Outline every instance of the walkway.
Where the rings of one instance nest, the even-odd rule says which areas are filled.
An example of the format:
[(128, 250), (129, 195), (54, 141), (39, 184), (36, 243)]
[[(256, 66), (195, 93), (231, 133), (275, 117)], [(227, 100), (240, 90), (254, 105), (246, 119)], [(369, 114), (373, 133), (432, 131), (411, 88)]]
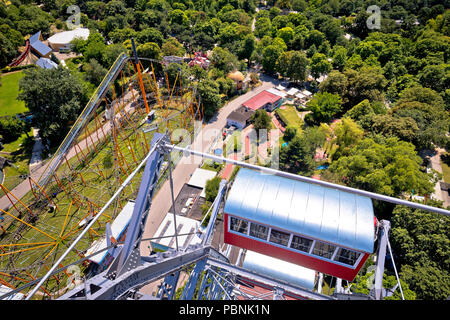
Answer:
[[(278, 85), (279, 81), (265, 75), (261, 75), (260, 78), (262, 85), (231, 101), (226, 105), (220, 109), (216, 116), (212, 119), (203, 127), (203, 131), (214, 129), (221, 133), (226, 124), (226, 119), (229, 114), (240, 106), (244, 102), (256, 94), (271, 87)], [(154, 198), (149, 213), (144, 231), (143, 239), (153, 237), (158, 228), (171, 206), (171, 196), (169, 180), (167, 179)], [(183, 185), (189, 181), (190, 176), (195, 170), (199, 166), (199, 162), (180, 161), (173, 171), (173, 180), (174, 196), (176, 198)], [(214, 136), (208, 141), (203, 141), (202, 134), (199, 134), (191, 145), (192, 150), (204, 151), (208, 149), (214, 140)], [(141, 250), (143, 254), (148, 253), (148, 242), (141, 243)], [(147, 294), (151, 294), (151, 290), (144, 287), (142, 291)], [(192, 159), (195, 157), (192, 156), (186, 159)]]
[[(450, 197), (448, 196), (448, 192), (446, 191), (441, 190), (440, 186), (440, 182), (441, 182), (445, 181), (442, 179), (435, 184), (435, 190), (431, 197), (433, 197), (444, 202), (444, 207), (449, 206), (450, 206)], [(431, 168), (441, 173), (442, 175), (441, 156), (446, 151), (443, 149), (437, 148), (436, 150), (436, 154), (432, 157), (430, 159)]]
[[(40, 158), (40, 152), (37, 151), (42, 149), (42, 142), (37, 142), (41, 140), (39, 137), (33, 148), (33, 153), (30, 162), (30, 175), (34, 181), (38, 181), (41, 176), (44, 172), (50, 159), (46, 159), (46, 161), (42, 161)], [(96, 142), (104, 136), (101, 128), (97, 129), (99, 130), (93, 132), (90, 136), (88, 136), (77, 144), (83, 150), (89, 147)], [(30, 185), (28, 179), (26, 179), (10, 191), (13, 194), (20, 199), (26, 195), (30, 190)], [(13, 206), (6, 195), (0, 198), (0, 209), (6, 211)], [(68, 160), (77, 155), (76, 150), (73, 146), (68, 151), (66, 157)], [(110, 125), (110, 121), (103, 123), (103, 131), (107, 134), (111, 128)], [(131, 109), (131, 103), (128, 103), (123, 110), (130, 111)], [(131, 96), (131, 91), (125, 96), (125, 100)], [(118, 120), (120, 117), (120, 113), (115, 116)], [(17, 202), (14, 198), (12, 202), (16, 203)], [(32, 134), (35, 134), (34, 129)]]

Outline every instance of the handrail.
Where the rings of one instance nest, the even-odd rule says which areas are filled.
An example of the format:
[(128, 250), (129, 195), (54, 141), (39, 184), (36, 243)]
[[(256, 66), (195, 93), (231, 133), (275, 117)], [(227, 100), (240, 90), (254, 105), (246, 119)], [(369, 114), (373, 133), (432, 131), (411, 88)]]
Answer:
[(129, 58), (125, 53), (118, 56), (114, 63), (94, 93), (85, 107), (82, 111), (69, 132), (49, 162), (38, 180), (39, 184), (45, 187), (49, 179), (62, 161), (63, 157), (83, 126), (84, 126), (93, 109), (101, 102), (108, 89), (110, 84), (114, 81), (117, 76), (119, 71), (122, 69), (123, 65)]

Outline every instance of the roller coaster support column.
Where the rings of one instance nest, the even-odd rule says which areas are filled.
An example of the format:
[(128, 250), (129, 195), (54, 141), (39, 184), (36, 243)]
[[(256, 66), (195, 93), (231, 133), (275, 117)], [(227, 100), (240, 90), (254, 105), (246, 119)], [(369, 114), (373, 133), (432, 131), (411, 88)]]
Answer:
[(146, 94), (142, 78), (141, 70), (140, 69), (140, 65), (138, 59), (135, 45), (134, 38), (131, 39), (132, 43), (132, 46), (134, 54), (134, 62), (138, 72), (138, 78), (139, 84), (142, 94), (147, 114), (150, 112), (147, 101)]

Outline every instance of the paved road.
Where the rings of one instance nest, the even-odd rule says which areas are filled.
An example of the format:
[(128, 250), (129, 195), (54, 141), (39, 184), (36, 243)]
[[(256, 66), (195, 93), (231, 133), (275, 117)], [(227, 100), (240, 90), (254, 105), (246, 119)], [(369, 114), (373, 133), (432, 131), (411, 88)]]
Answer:
[[(226, 124), (226, 119), (229, 114), (240, 106), (244, 102), (254, 95), (275, 85), (279, 85), (277, 81), (269, 77), (261, 77), (262, 85), (253, 90), (249, 90), (247, 93), (236, 98), (220, 109), (217, 115), (212, 119), (203, 127), (203, 131), (214, 130), (221, 132)], [(169, 181), (166, 181), (161, 188), (153, 200), (144, 234), (144, 238), (152, 237), (171, 206), (171, 202)], [(174, 192), (175, 198), (184, 184), (188, 182), (191, 175), (199, 165), (199, 162), (191, 161), (194, 163), (182, 163), (188, 161), (181, 161), (173, 171)], [(200, 133), (191, 146), (192, 149), (197, 150), (206, 151), (214, 140), (214, 136), (204, 141), (203, 137)], [(145, 246), (147, 248), (148, 242)]]
[[(32, 157), (30, 161), (30, 174), (33, 180), (38, 181), (38, 180), (44, 172), (48, 164), (49, 159), (46, 161), (42, 161), (37, 155), (42, 147), (42, 143), (40, 142), (40, 138), (37, 138), (33, 150)], [(92, 132), (90, 136), (79, 142), (78, 145), (82, 150), (84, 150), (104, 137), (103, 133), (104, 131), (106, 136), (111, 128), (109, 120), (103, 124), (103, 132), (100, 128), (96, 131)], [(30, 191), (30, 185), (28, 179), (27, 178), (10, 191), (13, 194), (20, 199), (27, 193)], [(0, 208), (6, 211), (13, 206), (6, 195), (0, 198)], [(76, 156), (76, 152), (75, 147), (72, 146), (69, 150), (66, 156), (68, 160)], [(130, 103), (125, 106), (124, 110), (129, 111), (131, 110)], [(133, 93), (129, 92), (125, 97), (125, 99), (129, 99)], [(117, 119), (121, 117), (120, 113), (115, 115)], [(10, 196), (14, 203), (18, 202), (14, 198)]]
[[(441, 190), (440, 186), (440, 182), (445, 180), (442, 179), (441, 180), (437, 182), (435, 186), (435, 190), (431, 197), (433, 197), (444, 202), (444, 207), (449, 206), (450, 206), (450, 200), (448, 194), (448, 192), (446, 191)], [(442, 169), (440, 156), (444, 153), (446, 152), (444, 151), (446, 150), (437, 148), (436, 150), (437, 152), (434, 156), (430, 158), (430, 163), (432, 168), (437, 171), (441, 173), (443, 172)]]

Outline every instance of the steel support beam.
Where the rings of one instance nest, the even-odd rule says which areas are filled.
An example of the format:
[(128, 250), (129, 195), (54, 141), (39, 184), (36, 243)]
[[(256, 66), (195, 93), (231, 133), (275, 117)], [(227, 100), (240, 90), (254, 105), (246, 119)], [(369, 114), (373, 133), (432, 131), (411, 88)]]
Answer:
[(298, 295), (314, 300), (334, 300), (333, 297), (317, 293), (310, 290), (289, 284), (283, 281), (277, 280), (270, 277), (253, 272), (243, 268), (239, 267), (211, 258), (207, 259), (207, 264), (212, 267), (218, 267), (231, 273), (235, 275), (239, 275), (246, 278), (274, 287), (284, 290), (286, 292), (291, 292)]
[(193, 149), (179, 147), (168, 144), (165, 147), (178, 151), (183, 151), (185, 155), (186, 153), (211, 159), (218, 162), (222, 161), (243, 167), (287, 178), (321, 186), (335, 189), (362, 196), (369, 197), (369, 198), (397, 204), (428, 211), (450, 216), (450, 211), (440, 208), (425, 205), (418, 203), (400, 199), (362, 190), (315, 179), (294, 174), (266, 167), (255, 165), (241, 161), (222, 157), (215, 156), (211, 154), (192, 150)]
[(380, 220), (379, 240), (379, 244), (377, 254), (377, 263), (375, 271), (375, 279), (373, 291), (374, 296), (376, 300), (380, 300), (384, 298), (382, 283), (384, 272), (385, 261), (389, 230), (390, 230), (390, 222), (386, 220)]

